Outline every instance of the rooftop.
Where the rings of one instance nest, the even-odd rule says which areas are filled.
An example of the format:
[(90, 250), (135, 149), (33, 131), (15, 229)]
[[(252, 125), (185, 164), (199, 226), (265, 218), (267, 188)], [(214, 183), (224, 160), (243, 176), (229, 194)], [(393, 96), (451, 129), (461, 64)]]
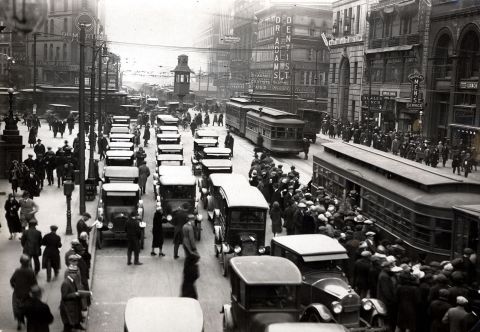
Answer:
[(223, 186), (222, 190), (226, 197), (227, 203), (229, 208), (246, 207), (268, 210), (269, 206), (265, 199), (263, 195), (258, 188), (250, 186), (242, 188), (242, 190), (240, 193), (238, 186)]
[(346, 250), (337, 240), (321, 234), (305, 234), (301, 235), (294, 235), (273, 237), (272, 241), (277, 243), (282, 246), (287, 248), (298, 255), (303, 256), (313, 256), (339, 254), (337, 259), (347, 258)]
[(126, 183), (107, 183), (102, 185), (102, 189), (103, 191), (114, 192), (130, 192), (136, 191), (140, 190), (138, 184)]
[(230, 264), (233, 270), (246, 284), (255, 286), (256, 285), (300, 285), (302, 280), (301, 273), (295, 264), (286, 258), (271, 256), (237, 256), (230, 259)]

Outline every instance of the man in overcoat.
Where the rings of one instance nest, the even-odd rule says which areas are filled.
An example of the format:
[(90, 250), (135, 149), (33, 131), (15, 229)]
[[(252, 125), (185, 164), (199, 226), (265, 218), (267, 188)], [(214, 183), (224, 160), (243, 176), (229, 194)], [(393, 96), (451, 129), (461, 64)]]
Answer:
[(195, 216), (191, 214), (187, 216), (188, 222), (184, 224), (182, 228), (183, 240), (183, 245), (185, 252), (185, 257), (183, 275), (183, 281), (181, 289), (181, 297), (190, 297), (195, 299), (199, 298), (195, 286), (195, 282), (199, 276), (198, 262), (200, 257), (196, 247), (196, 244), (194, 234), (193, 224)]
[(62, 245), (60, 236), (57, 235), (56, 232), (58, 228), (55, 224), (50, 227), (51, 232), (45, 235), (42, 240), (42, 245), (45, 246), (44, 252), (42, 258), (42, 267), (46, 270), (47, 278), (47, 282), (51, 282), (51, 270), (53, 269), (54, 273), (54, 277), (57, 278), (59, 273), (60, 265), (60, 249)]
[(125, 224), (125, 229), (127, 240), (127, 265), (131, 265), (131, 257), (133, 251), (134, 257), (134, 265), (140, 265), (144, 264), (139, 261), (140, 243), (140, 238), (142, 233), (138, 222), (136, 218), (129, 218)]
[(188, 203), (184, 203), (178, 210), (173, 213), (172, 218), (172, 223), (174, 226), (173, 243), (174, 241), (174, 259), (179, 258), (178, 253), (179, 246), (183, 243), (183, 225), (187, 222), (188, 216), (188, 211), (190, 207)]
[(54, 318), (50, 310), (49, 306), (45, 303), (41, 301), (42, 291), (37, 285), (32, 286), (30, 293), (32, 295), (28, 301), (27, 299), (24, 309), (27, 320), (27, 332), (49, 332), (49, 325), (53, 322)]
[(20, 258), (21, 267), (15, 270), (10, 280), (10, 284), (13, 289), (12, 299), (12, 303), (14, 316), (17, 321), (17, 330), (21, 330), (23, 324), (25, 324), (24, 313), (24, 306), (29, 297), (29, 293), (31, 289), (31, 287), (37, 284), (36, 276), (34, 272), (30, 266), (30, 259), (27, 255), (23, 254)]
[(41, 232), (36, 229), (37, 222), (34, 220), (29, 221), (29, 228), (26, 230), (24, 232), (21, 239), (21, 243), (23, 248), (23, 253), (29, 256), (33, 260), (34, 264), (34, 270), (37, 275), (40, 270), (40, 264), (39, 257), (41, 254), (41, 249), (42, 237)]
[(146, 192), (146, 184), (147, 180), (150, 175), (150, 171), (144, 160), (138, 167), (139, 172), (139, 176), (138, 183), (141, 190), (142, 194), (145, 194)]
[(360, 296), (361, 298), (365, 298), (367, 295), (369, 287), (368, 280), (369, 271), (371, 266), (371, 262), (370, 258), (372, 254), (367, 249), (361, 253), (361, 257), (355, 261), (353, 275), (353, 284), (354, 288)]
[(61, 293), (60, 312), (63, 324), (64, 324), (64, 332), (71, 332), (75, 328), (79, 328), (84, 329), (81, 327), (82, 313), (82, 303), (81, 298), (77, 284), (74, 280), (77, 278), (78, 268), (76, 265), (70, 265), (65, 275), (65, 278), (61, 286)]

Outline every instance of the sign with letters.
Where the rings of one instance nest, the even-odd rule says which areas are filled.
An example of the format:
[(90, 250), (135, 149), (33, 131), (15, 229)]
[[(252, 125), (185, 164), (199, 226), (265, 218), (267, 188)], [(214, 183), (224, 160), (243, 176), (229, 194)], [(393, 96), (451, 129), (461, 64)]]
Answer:
[[(423, 82), (424, 78), (420, 73), (416, 72), (414, 72), (408, 76), (408, 78), (411, 83), (411, 102), (407, 104), (407, 108), (415, 109), (419, 109), (423, 108), (423, 107), (423, 103), (420, 99), (420, 83)], [(420, 108), (418, 105), (422, 105)]]
[(292, 16), (282, 15), (273, 17), (274, 22), (274, 26), (273, 69), (273, 82), (276, 83), (288, 80), (290, 78), (291, 54), (291, 42), (293, 26), (292, 25)]

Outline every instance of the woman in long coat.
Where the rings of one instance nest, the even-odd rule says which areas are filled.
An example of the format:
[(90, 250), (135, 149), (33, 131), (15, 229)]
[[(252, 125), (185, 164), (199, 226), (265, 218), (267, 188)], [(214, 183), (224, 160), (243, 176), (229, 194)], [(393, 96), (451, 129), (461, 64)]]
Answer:
[(208, 126), (210, 122), (209, 115), (210, 114), (206, 113), (204, 119), (204, 123), (207, 127)]
[(148, 142), (150, 138), (150, 127), (148, 123), (147, 123), (145, 127), (143, 138), (144, 140), (144, 147), (147, 147), (148, 146)]
[(22, 228), (19, 217), (18, 212), (20, 208), (20, 204), (15, 198), (13, 194), (9, 194), (7, 201), (5, 203), (5, 216), (10, 234), (9, 240), (15, 238), (16, 234), (22, 232)]
[(156, 211), (154, 214), (152, 229), (152, 236), (153, 234), (152, 243), (151, 256), (155, 256), (156, 255), (155, 250), (155, 248), (159, 248), (159, 256), (165, 256), (165, 255), (162, 251), (164, 239), (163, 232), (163, 228), (162, 221), (163, 217), (162, 213), (161, 208), (160, 206), (157, 206)]
[(270, 210), (270, 215), (272, 223), (272, 232), (274, 236), (276, 236), (282, 232), (282, 212), (280, 206), (280, 204), (277, 201), (273, 202), (272, 207)]
[(37, 136), (38, 130), (37, 132), (37, 127), (34, 126), (30, 129), (29, 134), (28, 143), (32, 148), (35, 143), (36, 143)]
[(417, 315), (417, 310), (421, 299), (420, 296), (420, 290), (415, 277), (409, 273), (402, 273), (399, 277), (399, 285), (397, 288), (398, 310), (397, 315), (397, 326), (401, 332), (407, 330), (411, 331), (416, 331)]

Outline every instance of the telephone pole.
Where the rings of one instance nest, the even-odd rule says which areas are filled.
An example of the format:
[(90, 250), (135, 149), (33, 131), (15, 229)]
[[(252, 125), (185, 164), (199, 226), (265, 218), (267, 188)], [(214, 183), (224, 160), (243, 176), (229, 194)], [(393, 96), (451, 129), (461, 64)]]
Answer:
[(79, 194), (79, 201), (80, 199), (79, 210), (80, 214), (84, 213), (86, 209), (85, 202), (85, 101), (84, 103), (85, 93), (84, 89), (85, 87), (85, 41), (86, 37), (85, 32), (85, 24), (80, 24), (80, 62), (79, 85), (79, 152), (78, 152), (80, 177)]

